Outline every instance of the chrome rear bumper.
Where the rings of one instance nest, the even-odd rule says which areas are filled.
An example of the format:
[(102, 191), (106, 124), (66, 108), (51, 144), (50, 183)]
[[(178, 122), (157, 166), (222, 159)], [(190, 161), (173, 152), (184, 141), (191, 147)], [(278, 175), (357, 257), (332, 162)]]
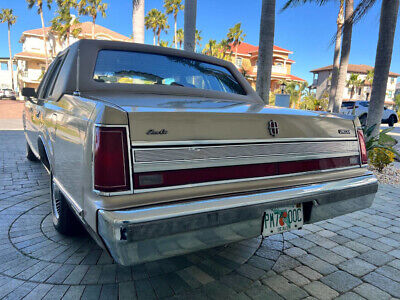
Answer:
[(304, 218), (306, 223), (312, 223), (370, 207), (373, 201), (378, 186), (376, 178), (368, 171), (365, 176), (304, 186), (275, 190), (252, 194), (239, 195), (171, 204), (117, 211), (98, 210), (98, 231), (108, 249), (115, 260), (122, 265), (132, 265), (196, 251), (258, 236), (261, 232), (263, 214), (266, 209), (298, 203), (303, 203), (304, 209)]

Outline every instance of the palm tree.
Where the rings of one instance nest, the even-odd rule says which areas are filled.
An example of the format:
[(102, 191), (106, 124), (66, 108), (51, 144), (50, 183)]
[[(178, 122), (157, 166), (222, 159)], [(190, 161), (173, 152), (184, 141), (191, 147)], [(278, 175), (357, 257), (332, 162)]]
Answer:
[(184, 50), (191, 51), (195, 51), (195, 40), (196, 26), (197, 4), (197, 0), (185, 0), (184, 19)]
[(338, 84), (338, 79), (340, 63), (340, 51), (342, 40), (342, 29), (344, 22), (344, 0), (340, 0), (339, 11), (337, 19), (337, 29), (335, 37), (335, 43), (333, 63), (331, 83), (329, 94), (329, 104), (328, 109), (332, 110), (334, 105), (335, 100), (335, 96)]
[[(27, 0), (28, 6), (29, 9), (33, 9), (31, 8), (36, 5), (37, 7), (37, 13), (40, 15), (42, 27), (42, 35), (44, 43), (44, 48), (46, 60), (46, 69), (48, 68), (49, 62), (47, 47), (47, 39), (45, 29), (45, 24), (43, 14), (43, 0)], [(51, 8), (52, 0), (47, 0), (47, 6), (50, 11)]]
[(169, 47), (169, 42), (167, 41), (161, 40), (159, 44), (161, 47)]
[[(376, 125), (370, 136), (373, 137), (378, 135), (379, 133), (384, 107), (385, 96), (387, 85), (393, 50), (394, 39), (398, 15), (399, 5), (399, 0), (382, 0), (381, 8), (380, 25), (375, 64), (371, 98), (367, 118), (367, 126)], [(374, 2), (377, 0), (369, 0)]]
[(98, 13), (102, 13), (101, 14), (104, 19), (106, 15), (107, 4), (102, 2), (104, 0), (80, 0), (79, 4), (79, 8), (78, 11), (80, 15), (91, 16), (92, 18), (92, 39), (95, 39), (95, 26)]
[(356, 89), (357, 89), (363, 86), (365, 82), (361, 79), (360, 79), (358, 74), (353, 74), (353, 72), (350, 76), (349, 80), (347, 80), (346, 85), (346, 86), (351, 88), (350, 99), (352, 99), (355, 93)]
[(256, 90), (257, 92), (266, 104), (269, 104), (269, 98), (271, 82), (272, 63), (273, 55), (274, 34), (275, 26), (275, 16), (276, 0), (262, 0), (261, 18), (260, 23), (259, 44), (259, 48), (257, 66), (257, 73)]
[(177, 48), (177, 16), (179, 12), (180, 11), (184, 10), (184, 5), (182, 4), (182, 0), (164, 0), (164, 7), (166, 10), (166, 15), (173, 14), (174, 20), (174, 38), (175, 48)]
[(210, 39), (203, 50), (203, 53), (210, 56), (214, 56), (216, 51), (216, 47), (217, 45), (216, 40), (214, 40)]
[(10, 32), (11, 30), (11, 26), (15, 24), (16, 22), (17, 17), (13, 14), (13, 10), (11, 9), (1, 9), (0, 18), (0, 23), (7, 23), (8, 27), (8, 36), (9, 56), (9, 65), (11, 81), (11, 88), (14, 89), (13, 67), (12, 55), (11, 46), (11, 36)]
[(148, 12), (148, 13), (145, 18), (145, 23), (146, 29), (152, 29), (154, 34), (153, 39), (153, 45), (155, 45), (156, 43), (156, 37), (157, 35), (157, 45), (161, 44), (160, 43), (160, 36), (162, 31), (166, 32), (169, 27), (167, 23), (167, 19), (166, 15), (157, 9), (153, 9)]
[(144, 0), (132, 0), (132, 8), (133, 6), (132, 15), (132, 38), (135, 43), (144, 43), (144, 9), (145, 7)]
[(173, 44), (177, 44), (179, 45), (179, 49), (182, 49), (182, 45), (184, 41), (184, 33), (183, 29), (178, 29), (176, 33), (176, 38), (175, 40), (175, 36), (173, 42), (175, 43)]
[(227, 39), (222, 39), (217, 46), (219, 52), (217, 57), (223, 59), (225, 59), (227, 53), (230, 48), (230, 47), (229, 43)]
[(229, 31), (227, 35), (228, 42), (232, 44), (235, 48), (235, 63), (237, 58), (238, 47), (244, 39), (245, 35), (246, 36), (241, 28), (241, 23), (238, 23), (233, 26), (233, 27), (229, 29)]
[(200, 43), (202, 39), (201, 34), (203, 32), (196, 29), (195, 34), (195, 41), (194, 52), (196, 52), (196, 48), (197, 46), (201, 47), (201, 44)]
[(65, 41), (67, 42), (67, 46), (71, 45), (70, 44), (70, 37), (71, 35), (76, 38), (78, 37), (82, 30), (79, 25), (80, 25), (79, 19), (71, 15), (71, 8), (77, 8), (78, 4), (77, 4), (76, 0), (57, 0), (58, 9), (57, 14), (51, 21), (51, 31), (58, 37), (58, 41), (60, 44)]
[[(329, 104), (330, 110), (332, 110), (336, 91), (338, 83), (338, 78), (340, 62), (340, 51), (342, 39), (342, 29), (344, 22), (344, 0), (340, 0), (339, 9), (337, 20), (337, 30), (335, 36), (335, 43), (333, 63), (332, 74), (331, 79), (331, 84), (329, 96)], [(310, 3), (314, 2), (318, 5), (324, 5), (331, 0), (288, 0), (284, 6), (281, 11), (285, 10), (291, 6), (294, 6), (308, 2)]]
[(343, 37), (342, 44), (340, 61), (338, 77), (338, 82), (337, 87), (335, 92), (335, 96), (333, 106), (333, 112), (339, 113), (340, 108), (342, 103), (343, 93), (346, 83), (347, 71), (349, 60), (351, 45), (352, 34), (352, 30), (354, 19), (354, 0), (345, 0), (345, 21), (343, 27)]

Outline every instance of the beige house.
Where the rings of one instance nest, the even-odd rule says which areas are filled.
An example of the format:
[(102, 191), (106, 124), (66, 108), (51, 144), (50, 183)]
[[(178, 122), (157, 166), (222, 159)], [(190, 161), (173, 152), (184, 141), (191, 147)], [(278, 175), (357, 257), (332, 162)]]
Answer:
[[(24, 87), (30, 87), (37, 88), (46, 68), (46, 58), (43, 41), (42, 28), (39, 28), (26, 31), (24, 31), (20, 39), (20, 43), (22, 43), (22, 52), (15, 54), (14, 58), (17, 63), (17, 82), (20, 91)], [(64, 49), (79, 39), (88, 38), (92, 38), (92, 23), (90, 22), (80, 23), (81, 32), (78, 38), (71, 37), (67, 40), (63, 42), (59, 41), (58, 37), (52, 32), (50, 27), (45, 27), (45, 33), (47, 37), (47, 49), (50, 62), (56, 56), (58, 52)], [(119, 41), (129, 41), (129, 38), (116, 32), (96, 24), (95, 27), (95, 38), (97, 39)]]
[[(369, 100), (371, 95), (371, 84), (366, 80), (367, 78), (368, 71), (374, 70), (372, 66), (364, 65), (360, 65), (348, 64), (347, 80), (351, 79), (350, 78), (351, 74), (359, 74), (358, 78), (363, 81), (365, 81), (363, 85), (360, 87), (353, 89), (353, 92), (351, 86), (347, 86), (344, 90), (343, 95), (343, 100)], [(313, 81), (312, 88), (316, 90), (316, 96), (319, 100), (324, 94), (324, 93), (329, 92), (331, 85), (332, 69), (332, 65), (312, 70), (311, 71), (314, 76)], [(394, 98), (396, 89), (396, 83), (397, 79), (400, 75), (396, 73), (390, 72), (387, 87), (386, 97), (385, 102), (392, 106)]]
[[(231, 60), (236, 66), (245, 76), (254, 89), (256, 85), (257, 73), (258, 47), (244, 42), (243, 42), (237, 46), (237, 57), (235, 62), (236, 47), (232, 46), (230, 51), (226, 52), (230, 55)], [(305, 82), (305, 80), (291, 74), (291, 67), (296, 62), (288, 57), (294, 52), (274, 45), (273, 50), (273, 60), (271, 82), (271, 91), (273, 92), (278, 89), (282, 80), (300, 82)]]

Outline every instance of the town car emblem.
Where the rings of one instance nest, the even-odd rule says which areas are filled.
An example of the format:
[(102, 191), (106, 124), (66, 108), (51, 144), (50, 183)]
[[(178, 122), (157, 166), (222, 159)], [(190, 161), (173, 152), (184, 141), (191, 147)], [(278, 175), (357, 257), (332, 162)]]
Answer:
[(268, 130), (271, 136), (275, 136), (279, 134), (279, 127), (278, 122), (272, 120), (268, 122)]
[(165, 129), (157, 130), (153, 129), (149, 129), (146, 133), (148, 135), (164, 135), (168, 134), (168, 131)]

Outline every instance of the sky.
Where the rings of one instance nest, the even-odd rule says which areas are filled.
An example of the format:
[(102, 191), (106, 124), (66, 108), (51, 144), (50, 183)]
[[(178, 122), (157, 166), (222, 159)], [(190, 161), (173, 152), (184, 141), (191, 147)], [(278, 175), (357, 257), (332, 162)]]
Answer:
[[(296, 61), (292, 68), (292, 74), (305, 79), (309, 82), (313, 81), (310, 70), (332, 64), (333, 56), (332, 36), (335, 32), (338, 7), (338, 1), (333, 0), (322, 8), (312, 4), (308, 4), (289, 9), (283, 12), (280, 11), (285, 1), (277, 0), (277, 7), (275, 33), (275, 45), (294, 51), (290, 57)], [(201, 32), (202, 39), (201, 46), (205, 45), (209, 39), (221, 40), (225, 38), (229, 28), (240, 22), (246, 35), (244, 41), (251, 44), (258, 45), (261, 7), (261, 0), (198, 0), (197, 27)], [(354, 27), (350, 60), (351, 64), (361, 64), (374, 65), (379, 29), (380, 5), (382, 1), (378, 0), (374, 8), (370, 10), (367, 16)], [(12, 8), (18, 19), (11, 32), (12, 50), (14, 54), (22, 51), (22, 45), (19, 40), (23, 31), (41, 27), (40, 19), (35, 9), (28, 10), (26, 0), (0, 0), (0, 8)], [(102, 0), (108, 4), (107, 18), (98, 17), (97, 23), (127, 36), (131, 36), (132, 30), (132, 0)], [(399, 17), (393, 52), (391, 71), (400, 73), (400, 17)], [(8, 57), (7, 24), (0, 24), (0, 57)], [(163, 11), (163, 0), (145, 0), (145, 14), (154, 7)], [(168, 21), (171, 28), (167, 34), (162, 34), (161, 39), (171, 41), (173, 37), (173, 18), (170, 14)], [(47, 26), (55, 15), (55, 4), (52, 10), (45, 9), (44, 17)], [(153, 40), (153, 32), (146, 29), (145, 42), (151, 44)], [(178, 28), (183, 28), (183, 11), (178, 16)], [(89, 17), (80, 17), (81, 22), (90, 21)]]

